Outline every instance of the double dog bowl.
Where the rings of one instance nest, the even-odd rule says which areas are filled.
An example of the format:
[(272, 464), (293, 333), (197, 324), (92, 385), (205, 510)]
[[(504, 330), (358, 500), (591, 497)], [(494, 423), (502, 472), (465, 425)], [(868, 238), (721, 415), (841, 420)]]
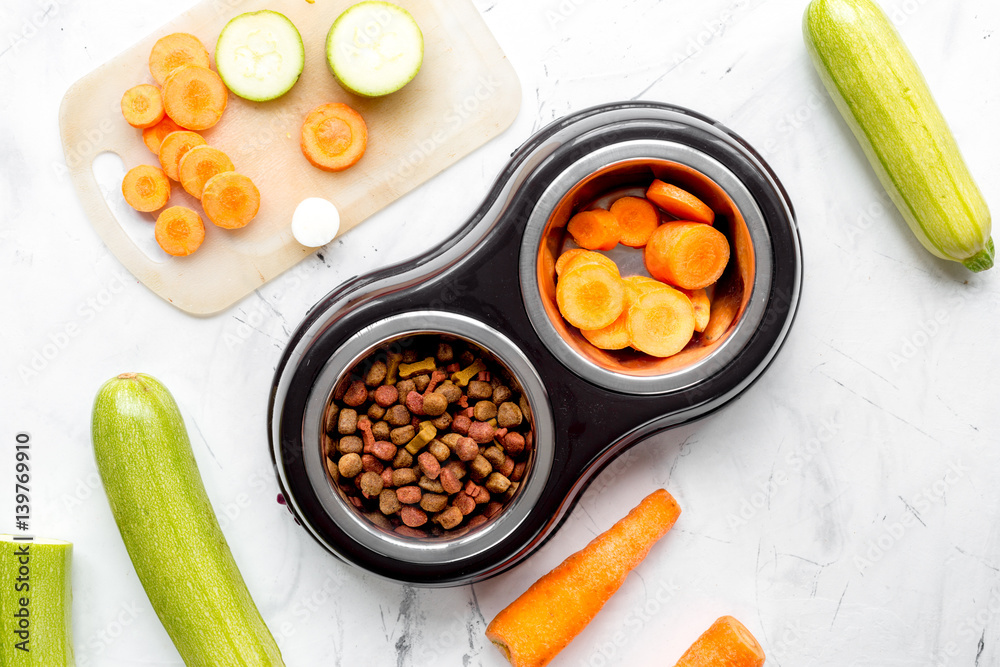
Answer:
[[(292, 337), (277, 370), (269, 404), (269, 436), (279, 484), (293, 514), (320, 544), (342, 559), (389, 578), (427, 586), (458, 585), (490, 577), (518, 563), (553, 534), (588, 483), (612, 458), (651, 434), (705, 416), (737, 397), (764, 372), (788, 333), (800, 294), (801, 254), (791, 202), (766, 162), (738, 136), (710, 119), (678, 107), (646, 102), (599, 106), (555, 122), (532, 137), (513, 155), (477, 211), (453, 237), (418, 259), (349, 281), (329, 294), (311, 310)], [(326, 475), (321, 444), (323, 412), (336, 386), (358, 363), (376, 349), (423, 334), (441, 334), (467, 341), (508, 370), (531, 406), (534, 449), (528, 473), (512, 502), (487, 524), (452, 538), (418, 539), (383, 531), (355, 510)], [(716, 227), (727, 235), (732, 249), (730, 265), (716, 287), (714, 299), (732, 298), (739, 308), (731, 326), (711, 344), (692, 344), (674, 357), (657, 360), (631, 351), (599, 351), (563, 321), (556, 308), (554, 262), (563, 242), (565, 225), (574, 212), (604, 198), (640, 193), (655, 177), (677, 184), (698, 196), (716, 211)], [(642, 270), (641, 253), (621, 253), (622, 275)]]

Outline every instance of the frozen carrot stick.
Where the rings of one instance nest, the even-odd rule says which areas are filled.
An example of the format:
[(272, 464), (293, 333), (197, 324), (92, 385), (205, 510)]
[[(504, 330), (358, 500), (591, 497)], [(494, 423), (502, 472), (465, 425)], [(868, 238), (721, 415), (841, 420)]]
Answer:
[(644, 261), (647, 269), (654, 278), (678, 287), (691, 290), (707, 287), (720, 278), (729, 260), (730, 247), (726, 236), (710, 225), (695, 222), (677, 221), (662, 224), (651, 236), (644, 250)]
[(228, 103), (228, 90), (217, 73), (207, 68), (195, 65), (185, 65), (174, 70), (166, 79), (162, 88), (163, 105), (167, 116), (179, 125), (189, 130), (204, 130), (212, 127), (220, 120)]
[(360, 114), (346, 104), (340, 103), (321, 104), (308, 113), (302, 125), (300, 147), (307, 160), (314, 166), (322, 170), (334, 172), (345, 170), (358, 162), (365, 152), (367, 145), (367, 126)]
[(143, 129), (142, 136), (144, 144), (155, 154), (158, 155), (161, 142), (169, 133), (184, 130), (168, 117), (164, 115), (160, 122), (150, 127)]
[(217, 226), (227, 229), (237, 229), (246, 226), (258, 212), (260, 203), (260, 193), (249, 177), (231, 171), (218, 174), (209, 179), (203, 190), (201, 202), (207, 217)]
[(580, 247), (591, 250), (611, 250), (619, 243), (620, 229), (616, 217), (609, 211), (598, 209), (579, 212), (568, 221), (567, 230)]
[(556, 287), (556, 299), (558, 308), (563, 317), (571, 324), (582, 329), (599, 329), (613, 323), (621, 314), (625, 307), (625, 290), (621, 278), (606, 266), (591, 264), (567, 272), (559, 280)]
[(131, 88), (124, 93), (121, 102), (122, 115), (131, 126), (142, 129), (156, 125), (164, 116), (164, 107), (160, 90), (151, 84), (141, 84)]
[(136, 210), (142, 212), (151, 212), (164, 207), (169, 199), (171, 189), (169, 180), (166, 175), (161, 169), (148, 165), (141, 165), (131, 169), (123, 179), (122, 192), (127, 203)]
[(185, 190), (194, 197), (201, 199), (203, 189), (207, 181), (212, 177), (220, 173), (234, 171), (235, 167), (230, 159), (222, 150), (206, 145), (199, 145), (193, 147), (182, 156), (178, 164), (178, 179)]
[(161, 166), (168, 177), (174, 180), (179, 180), (179, 162), (192, 147), (207, 144), (202, 136), (194, 132), (183, 130), (166, 135), (161, 142), (158, 155)]
[(162, 85), (170, 74), (181, 66), (188, 65), (196, 65), (207, 68), (210, 64), (209, 55), (202, 42), (193, 35), (185, 33), (174, 33), (161, 38), (154, 44), (149, 57), (149, 66), (150, 72), (155, 80)]
[(499, 649), (514, 667), (541, 667), (547, 664), (581, 632), (622, 584), (629, 572), (643, 560), (652, 546), (673, 526), (681, 510), (667, 490), (659, 489), (648, 496), (624, 518), (536, 582), (523, 594), (498, 614), (487, 627), (486, 635)]
[(610, 207), (610, 211), (617, 219), (620, 229), (620, 241), (623, 245), (635, 248), (643, 247), (650, 236), (660, 224), (659, 215), (653, 205), (645, 199), (637, 197), (622, 197), (614, 202)]
[(762, 667), (765, 662), (765, 655), (761, 646), (745, 626), (732, 616), (724, 616), (715, 621), (711, 627), (697, 639), (676, 664), (675, 667)]
[(692, 338), (695, 326), (694, 308), (689, 300), (683, 293), (668, 287), (664, 289), (658, 289), (641, 296), (628, 310), (627, 329), (631, 346), (640, 351), (656, 357), (668, 357), (681, 351)]
[(166, 209), (159, 214), (155, 227), (155, 239), (162, 249), (169, 254), (175, 256), (185, 256), (191, 254), (201, 246), (205, 236), (205, 228), (200, 216), (194, 211), (189, 208), (181, 206), (173, 206)]
[(679, 219), (703, 223), (710, 225), (714, 223), (715, 213), (708, 205), (689, 192), (671, 184), (666, 183), (660, 180), (654, 180), (647, 190), (646, 198), (671, 215)]

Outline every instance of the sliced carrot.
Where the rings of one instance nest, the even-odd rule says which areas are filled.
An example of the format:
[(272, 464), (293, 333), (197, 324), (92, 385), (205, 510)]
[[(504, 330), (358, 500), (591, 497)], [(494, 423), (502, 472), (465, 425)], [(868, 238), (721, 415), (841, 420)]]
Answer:
[(689, 192), (671, 184), (666, 183), (660, 180), (654, 180), (647, 190), (646, 198), (668, 213), (681, 220), (698, 222), (710, 225), (714, 223), (715, 213), (708, 205)]
[(742, 291), (739, 280), (728, 285), (725, 290), (721, 290), (717, 287), (711, 307), (710, 317), (702, 336), (702, 341), (707, 344), (712, 343), (722, 338), (725, 333), (729, 330), (738, 313), (742, 303)]
[(628, 310), (627, 330), (631, 346), (640, 351), (655, 357), (668, 357), (681, 351), (693, 337), (695, 323), (694, 309), (689, 299), (682, 293), (671, 288), (655, 290), (641, 296)]
[(220, 173), (234, 171), (235, 167), (230, 159), (222, 150), (206, 145), (193, 146), (182, 156), (178, 164), (179, 181), (184, 189), (193, 196), (200, 199), (206, 182), (212, 177)]
[(220, 120), (227, 105), (229, 91), (217, 73), (205, 67), (194, 65), (184, 65), (174, 70), (163, 83), (162, 93), (165, 112), (177, 124), (189, 130), (204, 130), (213, 126)]
[(209, 54), (202, 42), (193, 35), (185, 33), (174, 33), (161, 38), (154, 44), (149, 57), (149, 69), (154, 79), (162, 85), (173, 71), (184, 65), (195, 65), (208, 68), (210, 64)]
[(704, 288), (695, 290), (679, 290), (683, 293), (690, 299), (695, 313), (695, 331), (699, 332), (703, 332), (708, 324), (710, 316), (711, 304), (706, 290)]
[(330, 103), (320, 105), (308, 113), (304, 121), (301, 132), (301, 150), (309, 162), (319, 169), (336, 172), (349, 168), (358, 162), (366, 150), (367, 142), (367, 127), (363, 118), (355, 110), (343, 103)]
[(587, 341), (599, 349), (608, 350), (619, 350), (630, 346), (630, 342), (627, 329), (628, 309), (627, 306), (618, 318), (611, 324), (600, 329), (592, 330), (581, 329), (581, 333)]
[(697, 639), (676, 664), (675, 667), (762, 667), (765, 662), (765, 654), (759, 643), (745, 626), (732, 616), (724, 616), (715, 621), (711, 627)]
[(568, 221), (567, 230), (580, 247), (591, 250), (611, 250), (618, 244), (620, 235), (619, 225), (615, 216), (609, 211), (598, 209), (578, 212)]
[(202, 193), (201, 202), (207, 216), (216, 226), (228, 229), (237, 229), (246, 226), (258, 213), (260, 202), (260, 193), (250, 177), (231, 171), (215, 175), (206, 182)]
[(665, 490), (659, 489), (648, 496), (626, 516), (536, 582), (524, 593), (498, 614), (487, 627), (486, 635), (514, 667), (540, 667), (547, 664), (582, 631), (623, 583), (628, 573), (640, 564), (651, 548), (675, 523), (681, 511), (673, 497)]
[(143, 141), (149, 150), (158, 155), (160, 146), (164, 137), (170, 133), (184, 130), (165, 115), (164, 115), (160, 122), (148, 128), (143, 129), (142, 135)]
[(141, 165), (131, 169), (123, 179), (122, 192), (127, 203), (136, 210), (142, 212), (151, 212), (159, 209), (166, 205), (170, 195), (170, 182), (165, 173), (159, 168), (148, 165)]
[(617, 264), (607, 256), (597, 252), (585, 250), (569, 259), (564, 266), (562, 276), (581, 267), (592, 264), (602, 265), (610, 269), (617, 275), (619, 275), (619, 270)]
[(647, 270), (655, 278), (675, 286), (692, 290), (706, 287), (714, 283), (722, 275), (730, 256), (730, 247), (726, 236), (710, 225), (685, 221), (663, 223), (649, 239), (644, 251), (644, 259)]
[(555, 266), (555, 271), (557, 276), (561, 276), (563, 273), (566, 265), (573, 259), (589, 251), (582, 249), (571, 249), (563, 252), (556, 261)]
[(622, 280), (615, 272), (604, 266), (592, 264), (565, 273), (560, 279), (556, 287), (556, 295), (557, 305), (563, 317), (571, 324), (581, 329), (600, 329), (613, 323), (621, 314), (625, 308), (625, 290)]
[(123, 116), (130, 125), (137, 128), (146, 128), (156, 125), (164, 118), (164, 107), (160, 89), (150, 84), (141, 84), (131, 88), (124, 93), (121, 102), (121, 108)]
[(639, 248), (645, 245), (649, 237), (660, 224), (659, 215), (653, 205), (645, 199), (637, 197), (622, 197), (614, 202), (610, 207), (610, 211), (617, 219), (620, 229), (620, 243), (633, 248)]
[(168, 177), (174, 180), (179, 180), (179, 162), (191, 148), (207, 144), (202, 136), (194, 132), (183, 130), (166, 135), (161, 142), (158, 155), (161, 166)]
[(155, 237), (157, 242), (164, 251), (173, 256), (188, 256), (200, 247), (205, 237), (205, 228), (200, 216), (196, 212), (189, 208), (181, 206), (173, 206), (161, 212), (157, 219), (155, 229)]

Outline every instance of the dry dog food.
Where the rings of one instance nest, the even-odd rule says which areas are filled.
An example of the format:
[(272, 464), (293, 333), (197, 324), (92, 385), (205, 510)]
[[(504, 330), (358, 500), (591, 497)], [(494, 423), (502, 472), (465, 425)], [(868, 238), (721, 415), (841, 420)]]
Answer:
[(462, 343), (427, 334), (394, 344), (392, 349), (380, 349), (361, 362), (337, 387), (323, 415), (323, 445), (329, 479), (341, 489), (351, 503), (379, 526), (409, 536), (437, 536), (470, 529), (497, 515), (513, 498), (525, 474), (532, 450), (531, 413), (526, 401), (499, 365)]

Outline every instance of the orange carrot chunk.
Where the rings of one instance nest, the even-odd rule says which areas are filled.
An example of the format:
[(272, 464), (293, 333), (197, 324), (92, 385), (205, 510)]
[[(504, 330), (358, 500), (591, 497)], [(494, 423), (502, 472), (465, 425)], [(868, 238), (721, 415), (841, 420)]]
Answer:
[(149, 212), (157, 210), (165, 206), (169, 198), (171, 189), (169, 180), (164, 172), (159, 168), (148, 165), (140, 165), (130, 170), (123, 179), (122, 192), (127, 203), (136, 210), (142, 212)]
[(610, 207), (610, 211), (617, 219), (620, 229), (620, 241), (623, 245), (635, 248), (643, 247), (650, 236), (660, 224), (659, 215), (653, 205), (647, 200), (636, 197), (622, 197), (614, 202)]
[(666, 183), (660, 180), (654, 180), (647, 190), (646, 198), (671, 215), (679, 219), (703, 223), (710, 225), (714, 223), (715, 214), (713, 210), (699, 199), (689, 192), (671, 184)]
[(162, 85), (171, 73), (180, 67), (186, 65), (196, 65), (206, 68), (210, 66), (209, 54), (202, 42), (193, 35), (185, 33), (174, 33), (161, 38), (154, 44), (149, 57), (149, 66), (150, 72), (155, 80)]
[(655, 278), (675, 286), (691, 290), (707, 287), (717, 281), (724, 271), (730, 256), (730, 247), (725, 235), (711, 226), (695, 222), (679, 221), (662, 224), (651, 236), (644, 250), (644, 259), (647, 270)]
[(629, 572), (643, 560), (652, 546), (673, 526), (681, 511), (673, 497), (665, 490), (659, 489), (648, 496), (624, 518), (536, 582), (523, 594), (497, 615), (487, 627), (486, 634), (514, 667), (541, 667), (547, 664), (581, 632), (622, 584)]
[(567, 264), (573, 259), (589, 251), (583, 249), (571, 249), (563, 252), (556, 261), (555, 266), (555, 270), (557, 277), (562, 275)]
[(765, 662), (765, 655), (761, 646), (745, 626), (732, 616), (724, 616), (715, 621), (711, 627), (697, 639), (676, 664), (675, 667), (762, 667)]
[(161, 142), (158, 155), (161, 166), (168, 177), (174, 180), (179, 180), (179, 163), (186, 153), (193, 147), (206, 144), (205, 139), (195, 132), (183, 130), (166, 135)]
[(142, 84), (131, 88), (124, 93), (121, 102), (121, 108), (123, 116), (130, 125), (137, 128), (147, 128), (155, 125), (161, 121), (164, 116), (164, 107), (160, 90), (151, 84)]
[(222, 150), (206, 145), (199, 145), (193, 147), (182, 156), (178, 164), (179, 181), (184, 189), (193, 196), (200, 199), (206, 182), (212, 177), (220, 173), (234, 171), (235, 167), (230, 159)]
[(738, 282), (729, 284), (725, 290), (719, 290), (717, 285), (708, 322), (703, 333), (702, 341), (707, 344), (721, 339), (730, 328), (738, 313), (742, 303), (742, 289)]
[(148, 128), (143, 129), (142, 136), (144, 144), (155, 154), (159, 155), (159, 148), (164, 138), (171, 132), (184, 130), (165, 115), (164, 115), (160, 122)]
[(619, 275), (619, 270), (617, 264), (607, 256), (597, 252), (584, 250), (569, 259), (564, 265), (562, 271), (562, 276), (583, 266), (596, 264), (605, 266), (611, 270), (615, 275)]
[(691, 339), (694, 333), (695, 321), (694, 309), (689, 299), (682, 293), (671, 288), (655, 290), (641, 296), (628, 310), (627, 330), (631, 346), (640, 351), (655, 357), (668, 357), (681, 351)]
[(307, 160), (314, 166), (322, 170), (335, 172), (345, 170), (358, 162), (366, 150), (367, 142), (367, 127), (363, 118), (355, 110), (343, 103), (329, 103), (318, 106), (308, 113), (302, 125), (300, 147)]
[(207, 68), (195, 65), (185, 65), (173, 71), (164, 82), (162, 90), (163, 103), (166, 114), (179, 125), (189, 130), (204, 130), (213, 126), (220, 120), (227, 105), (228, 97), (228, 90), (217, 73)]
[(570, 220), (567, 226), (567, 230), (580, 247), (591, 250), (611, 250), (618, 244), (620, 235), (619, 225), (617, 219), (611, 212), (599, 209), (578, 212)]
[(164, 251), (173, 256), (188, 256), (200, 247), (205, 237), (205, 228), (200, 216), (194, 211), (189, 208), (181, 206), (173, 206), (166, 209), (159, 214), (155, 227), (155, 237), (157, 242)]
[(581, 267), (566, 273), (560, 278), (556, 288), (557, 305), (564, 318), (571, 324), (582, 329), (596, 330), (612, 324), (621, 314), (625, 307), (625, 290), (621, 278), (614, 272), (605, 266), (594, 264)]
[(598, 330), (580, 330), (586, 340), (599, 349), (608, 350), (619, 350), (628, 347), (630, 343), (627, 329), (628, 309), (627, 307), (618, 318), (611, 324)]
[(216, 226), (227, 229), (237, 229), (246, 226), (258, 213), (260, 202), (260, 193), (250, 177), (231, 171), (218, 174), (209, 179), (202, 192), (201, 202), (207, 216)]
[(699, 332), (703, 332), (708, 324), (710, 316), (711, 304), (706, 289), (688, 290), (680, 289), (691, 301), (695, 314), (695, 331)]

